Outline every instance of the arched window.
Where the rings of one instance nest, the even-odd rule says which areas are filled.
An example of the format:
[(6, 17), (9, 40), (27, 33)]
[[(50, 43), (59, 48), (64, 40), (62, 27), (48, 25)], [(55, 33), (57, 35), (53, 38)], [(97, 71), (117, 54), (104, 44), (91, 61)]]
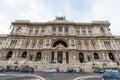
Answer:
[(27, 52), (23, 52), (21, 58), (26, 58), (27, 56)]
[(99, 57), (97, 53), (94, 53), (94, 59), (99, 59)]
[(37, 61), (41, 60), (41, 57), (42, 53), (40, 52), (39, 51), (36, 55), (36, 61)]
[(79, 53), (79, 57), (80, 63), (83, 63), (84, 61), (84, 57), (83, 53)]
[(66, 43), (64, 41), (60, 40), (58, 41), (56, 41), (53, 45), (53, 47), (61, 46), (68, 47)]
[(103, 28), (100, 28), (100, 30), (103, 36), (105, 33), (105, 32)]
[(56, 32), (56, 28), (54, 27), (53, 26), (52, 32)]
[(59, 30), (60, 34), (62, 31), (62, 27), (60, 27)]
[(9, 51), (7, 55), (6, 59), (12, 58), (12, 56), (13, 52), (11, 51)]
[(18, 27), (16, 30), (16, 32), (20, 32), (22, 30), (21, 27)]
[(65, 31), (66, 34), (67, 32), (68, 34), (69, 30), (66, 26)]
[(113, 54), (114, 53), (109, 53), (109, 59), (114, 61), (115, 60)]

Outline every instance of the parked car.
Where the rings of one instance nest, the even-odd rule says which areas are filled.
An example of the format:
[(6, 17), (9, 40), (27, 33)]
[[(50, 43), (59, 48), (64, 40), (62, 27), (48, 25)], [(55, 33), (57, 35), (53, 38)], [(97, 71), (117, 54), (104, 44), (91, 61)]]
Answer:
[(0, 66), (0, 72), (5, 72), (6, 70), (6, 66)]
[(117, 67), (103, 67), (103, 68), (104, 71), (109, 70), (115, 70), (120, 72), (119, 68)]
[(76, 72), (76, 70), (70, 67), (69, 67), (63, 72), (72, 73)]
[(0, 72), (5, 72), (5, 68), (1, 66), (0, 67)]
[(55, 68), (47, 68), (42, 71), (44, 72), (57, 72)]
[(94, 73), (98, 73), (102, 74), (104, 71), (102, 68), (96, 68), (94, 71)]
[(31, 72), (32, 72), (33, 68), (31, 67), (22, 67), (21, 69), (20, 67), (20, 72), (28, 72), (26, 73)]
[(120, 80), (120, 75), (119, 71), (113, 70), (106, 70), (103, 74), (103, 80)]
[(15, 69), (19, 66), (6, 66), (6, 71), (8, 72), (15, 71)]

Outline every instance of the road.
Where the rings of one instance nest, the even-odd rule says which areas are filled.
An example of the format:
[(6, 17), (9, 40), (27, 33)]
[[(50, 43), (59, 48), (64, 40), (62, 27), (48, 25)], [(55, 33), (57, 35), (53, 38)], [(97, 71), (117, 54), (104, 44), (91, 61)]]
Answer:
[[(46, 79), (47, 80), (72, 80), (78, 77), (82, 77), (87, 76), (85, 77), (90, 76), (100, 76), (100, 78), (94, 78), (94, 77), (83, 79), (86, 80), (102, 80), (101, 75), (100, 74), (90, 73), (83, 73), (85, 74), (81, 73), (80, 74), (78, 73), (48, 73), (36, 72), (34, 73), (33, 74), (33, 75), (37, 75), (42, 77)], [(25, 73), (11, 72), (7, 72), (3, 73), (0, 73), (0, 80), (40, 80), (37, 78), (32, 76), (28, 76), (26, 75), (31, 75), (31, 73)]]
[(29, 76), (25, 74), (15, 73), (1, 73), (0, 76), (0, 80), (39, 80), (39, 79), (33, 76)]
[(84, 80), (90, 80), (88, 79), (93, 80), (102, 80), (101, 75), (102, 74), (89, 73), (79, 73), (81, 74), (77, 73), (37, 73), (35, 74), (41, 76), (47, 80), (72, 80), (78, 77), (85, 76), (101, 76), (98, 78), (94, 78), (94, 77), (87, 79)]

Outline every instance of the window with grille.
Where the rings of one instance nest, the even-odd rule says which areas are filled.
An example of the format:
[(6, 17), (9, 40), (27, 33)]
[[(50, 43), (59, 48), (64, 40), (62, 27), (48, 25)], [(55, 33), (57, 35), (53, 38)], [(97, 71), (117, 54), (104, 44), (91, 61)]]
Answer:
[(104, 44), (106, 48), (107, 49), (111, 49), (111, 45), (110, 42), (104, 42)]
[(9, 47), (11, 48), (15, 48), (16, 44), (17, 44), (17, 40), (12, 40)]

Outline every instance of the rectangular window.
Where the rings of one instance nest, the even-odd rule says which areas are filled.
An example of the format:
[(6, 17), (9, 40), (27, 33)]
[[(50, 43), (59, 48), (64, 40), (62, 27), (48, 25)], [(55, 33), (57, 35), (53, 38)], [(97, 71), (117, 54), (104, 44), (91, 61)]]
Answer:
[(60, 32), (62, 32), (62, 28), (60, 26), (59, 31)]
[(9, 47), (11, 48), (15, 48), (16, 44), (17, 44), (17, 40), (12, 40)]
[(37, 43), (33, 43), (32, 48), (34, 48), (36, 44)]
[(30, 36), (33, 32), (33, 30), (29, 30), (29, 31)]
[(79, 36), (80, 32), (78, 29), (76, 32), (77, 36)]
[(89, 48), (88, 44), (85, 44), (85, 49), (89, 49)]
[(2, 39), (0, 39), (0, 44), (2, 44)]
[(78, 49), (81, 49), (81, 44), (78, 44)]
[(66, 62), (68, 65), (69, 61), (69, 54), (70, 53), (66, 52)]
[(119, 49), (120, 47), (120, 40), (118, 43)]
[(25, 48), (27, 48), (29, 44), (30, 43), (26, 43)]
[(42, 28), (41, 33), (45, 33), (45, 29), (43, 29)]
[(92, 44), (92, 49), (96, 49), (95, 44)]
[(17, 33), (21, 32), (22, 28), (21, 27), (17, 27), (16, 30)]
[(86, 34), (86, 32), (84, 31), (82, 31), (82, 35), (85, 36)]
[(51, 62), (54, 62), (54, 52), (52, 52), (51, 57)]
[(66, 27), (64, 31), (66, 35), (67, 34), (69, 33), (69, 29)]
[(38, 30), (35, 30), (35, 35), (36, 35), (40, 32)]
[(110, 42), (104, 42), (106, 49), (111, 49), (111, 47)]
[(92, 36), (92, 31), (88, 31), (88, 35), (91, 36)]

